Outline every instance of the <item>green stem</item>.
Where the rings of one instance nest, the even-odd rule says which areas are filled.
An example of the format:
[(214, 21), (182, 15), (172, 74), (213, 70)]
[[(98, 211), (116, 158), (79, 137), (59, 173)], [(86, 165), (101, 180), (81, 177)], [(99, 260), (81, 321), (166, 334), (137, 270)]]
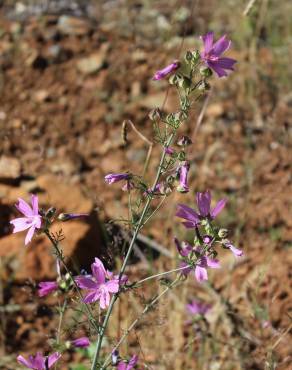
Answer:
[[(137, 238), (139, 232), (144, 225), (144, 219), (152, 200), (152, 196), (149, 196), (147, 199), (139, 220), (133, 234), (127, 253), (120, 271), (119, 278), (123, 275)], [(113, 295), (104, 320), (98, 336), (95, 352), (92, 365), (90, 370), (95, 370), (97, 365), (104, 335), (117, 297), (118, 292), (117, 294)], [(152, 187), (152, 191), (154, 191), (163, 170), (163, 165), (165, 158), (166, 153), (163, 147), (163, 153), (162, 153), (157, 173)], [(174, 131), (169, 137), (165, 146), (168, 147), (171, 143), (175, 135), (176, 131)]]

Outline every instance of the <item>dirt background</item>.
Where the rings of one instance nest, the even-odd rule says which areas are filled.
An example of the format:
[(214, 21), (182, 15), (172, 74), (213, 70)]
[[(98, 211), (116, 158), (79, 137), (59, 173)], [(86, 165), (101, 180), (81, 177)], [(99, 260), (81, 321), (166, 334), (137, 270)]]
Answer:
[[(215, 200), (227, 195), (230, 203), (218, 222), (230, 230), (232, 238), (245, 252), (245, 257), (238, 263), (227, 253), (221, 256), (223, 268), (211, 275), (212, 286), (204, 288), (191, 281), (175, 291), (130, 335), (122, 351), (125, 356), (138, 351), (141, 363), (151, 369), (291, 369), (291, 225), (291, 124), (292, 120), (291, 61), (292, 3), (258, 0), (249, 8), (240, 1), (114, 1), (0, 2), (0, 166), (1, 348), (0, 369), (17, 369), (15, 358), (18, 353), (26, 354), (49, 350), (58, 324), (56, 309), (61, 297), (36, 298), (36, 283), (42, 280), (56, 278), (55, 263), (48, 243), (43, 236), (36, 237), (29, 247), (23, 247), (23, 234), (12, 235), (9, 222), (17, 213), (13, 206), (19, 196), (28, 199), (30, 191), (38, 193), (43, 207), (56, 206), (59, 211), (90, 212), (90, 220), (73, 222), (60, 225), (66, 238), (63, 243), (64, 253), (74, 265), (87, 270), (95, 255), (103, 257), (107, 263), (112, 264), (119, 247), (104, 245), (104, 222), (127, 216), (127, 198), (118, 185), (106, 186), (103, 179), (106, 173), (129, 171), (141, 173), (148, 147), (130, 130), (128, 134), (129, 144), (125, 149), (121, 137), (121, 125), (124, 119), (131, 119), (142, 133), (150, 139), (153, 135), (151, 123), (147, 116), (150, 109), (161, 106), (166, 98), (166, 82), (156, 83), (150, 79), (155, 71), (179, 56), (186, 50), (201, 47), (198, 36), (212, 29), (219, 35), (226, 32), (234, 42), (229, 55), (237, 59), (236, 71), (226, 79), (213, 79), (211, 95), (199, 133), (194, 136), (194, 127), (203, 102), (198, 102), (182, 132), (192, 137), (194, 142), (189, 152), (191, 162), (190, 185), (191, 191), (188, 195), (172, 194), (161, 211), (143, 232), (165, 247), (173, 258), (162, 255), (151, 263), (154, 272), (177, 266), (172, 238), (174, 234), (184, 236), (182, 229), (174, 215), (176, 202), (193, 203), (195, 190), (212, 189)], [(110, 329), (110, 340), (115, 341), (155, 291), (155, 287), (147, 286), (144, 290), (131, 293), (129, 299), (121, 300)], [(201, 322), (190, 328), (185, 325), (186, 317), (184, 304), (196, 296), (214, 305), (208, 321), (212, 335), (201, 335), (205, 329)], [(89, 351), (66, 351), (59, 366), (64, 369), (88, 363)], [(129, 269), (128, 273), (132, 280), (146, 276), (150, 266), (144, 253)], [(164, 106), (166, 111), (173, 111), (177, 101), (171, 89)], [(153, 175), (159, 152), (158, 145), (153, 152), (148, 179)], [(73, 325), (67, 324), (62, 333), (64, 340), (76, 333)], [(89, 333), (85, 323), (78, 334)], [(72, 314), (68, 313), (68, 322), (72, 321)]]

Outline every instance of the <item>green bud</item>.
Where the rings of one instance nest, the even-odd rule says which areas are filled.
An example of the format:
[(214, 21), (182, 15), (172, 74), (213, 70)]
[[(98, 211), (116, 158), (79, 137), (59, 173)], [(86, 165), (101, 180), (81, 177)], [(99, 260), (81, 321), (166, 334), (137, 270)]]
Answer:
[(172, 185), (174, 183), (175, 179), (175, 177), (171, 175), (166, 178), (166, 182), (168, 185)]
[(169, 83), (172, 85), (177, 85), (179, 81), (179, 79), (178, 75), (174, 74), (172, 75), (171, 75), (169, 79)]
[(228, 234), (228, 230), (223, 228), (221, 229), (219, 229), (218, 234), (219, 238), (223, 239), (227, 238)]
[(186, 152), (182, 151), (178, 153), (178, 160), (181, 161), (185, 161), (186, 157), (185, 153)]
[(202, 76), (206, 77), (210, 77), (212, 75), (212, 71), (209, 67), (203, 66), (201, 66), (199, 71)]
[(200, 52), (197, 50), (196, 50), (192, 52), (193, 60), (194, 63), (198, 62), (200, 58)]
[(187, 51), (185, 55), (185, 59), (187, 63), (188, 63), (192, 62), (193, 58), (193, 53), (191, 51)]

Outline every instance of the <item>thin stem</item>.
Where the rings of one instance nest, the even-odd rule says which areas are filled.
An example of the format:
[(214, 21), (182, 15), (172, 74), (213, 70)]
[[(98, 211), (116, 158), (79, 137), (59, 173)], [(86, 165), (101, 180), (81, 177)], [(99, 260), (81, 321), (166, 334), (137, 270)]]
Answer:
[[(175, 280), (160, 293), (153, 298), (149, 304), (147, 304), (141, 313), (132, 323), (124, 333), (118, 342), (113, 349), (113, 351), (117, 350), (129, 334), (138, 323), (144, 316), (161, 298), (171, 289), (176, 285), (179, 280), (178, 276)], [(108, 364), (111, 358), (111, 354), (109, 355), (108, 355), (103, 364), (100, 370), (104, 370), (105, 368)]]
[(73, 283), (82, 304), (87, 314), (89, 321), (92, 325), (99, 335), (100, 329), (93, 316), (93, 314), (91, 310), (88, 306), (83, 300), (83, 296), (71, 272), (64, 260), (62, 256), (62, 252), (59, 248), (59, 243), (54, 240), (51, 235), (48, 229), (43, 232), (47, 235), (55, 250), (57, 257), (61, 262), (63, 265), (66, 271), (69, 275)]
[[(139, 220), (133, 234), (127, 253), (120, 271), (119, 278), (121, 278), (126, 268), (128, 261), (133, 249), (139, 232), (144, 225), (144, 218), (148, 210), (152, 200), (152, 196), (149, 196), (145, 204)], [(97, 341), (96, 348), (92, 365), (90, 370), (95, 370), (97, 365), (100, 351), (105, 331), (107, 327), (115, 302), (117, 299), (117, 294), (113, 295), (100, 331)], [(160, 161), (155, 180), (152, 186), (152, 191), (153, 193), (163, 170), (163, 164), (165, 159), (166, 153), (163, 147), (163, 150)], [(170, 145), (175, 135), (176, 131), (173, 131), (167, 140), (166, 147)]]
[(57, 332), (57, 344), (61, 343), (60, 342), (61, 331), (62, 323), (64, 315), (67, 305), (67, 299), (66, 297), (62, 306), (60, 306), (60, 311), (59, 322)]
[(149, 280), (151, 280), (155, 278), (170, 274), (172, 273), (181, 271), (190, 267), (191, 266), (187, 266), (189, 265), (182, 267), (171, 270), (164, 272), (153, 275), (150, 276), (144, 279), (140, 280), (134, 284), (134, 288), (135, 287)]

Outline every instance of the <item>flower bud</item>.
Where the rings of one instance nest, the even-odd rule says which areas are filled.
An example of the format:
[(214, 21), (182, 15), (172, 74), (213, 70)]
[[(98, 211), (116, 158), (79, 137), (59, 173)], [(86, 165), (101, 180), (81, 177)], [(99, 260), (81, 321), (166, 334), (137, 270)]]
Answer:
[(45, 215), (45, 217), (49, 218), (49, 219), (53, 217), (55, 215), (56, 209), (55, 207), (52, 207), (48, 209)]
[(202, 76), (206, 77), (210, 77), (212, 75), (212, 71), (209, 67), (203, 66), (201, 66), (199, 71)]
[(185, 136), (183, 136), (178, 140), (177, 145), (180, 146), (187, 146), (191, 144), (192, 144), (192, 140), (187, 136), (183, 135)]
[(66, 213), (62, 213), (58, 215), (58, 220), (63, 222), (68, 221), (74, 219), (87, 217), (90, 215), (87, 213), (80, 213), (72, 214)]
[(159, 121), (162, 117), (162, 113), (160, 109), (158, 108), (154, 108), (156, 109), (151, 110), (148, 116), (149, 116), (150, 120), (153, 121)]
[(223, 239), (227, 238), (228, 234), (228, 230), (223, 228), (219, 230), (218, 233), (219, 238)]
[(204, 92), (205, 91), (206, 91), (210, 90), (210, 86), (211, 88), (210, 84), (209, 84), (205, 81), (201, 81), (201, 82), (197, 87), (197, 89)]

